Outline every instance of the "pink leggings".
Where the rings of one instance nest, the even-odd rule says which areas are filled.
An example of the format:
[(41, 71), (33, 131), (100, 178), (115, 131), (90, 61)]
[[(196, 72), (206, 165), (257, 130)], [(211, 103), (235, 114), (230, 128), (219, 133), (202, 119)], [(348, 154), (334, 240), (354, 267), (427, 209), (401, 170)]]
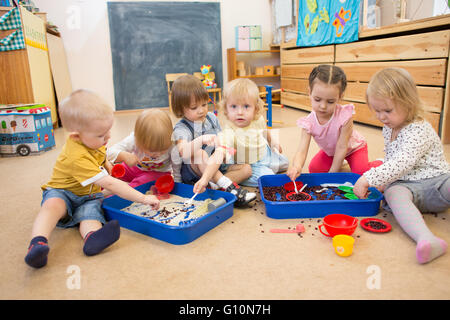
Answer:
[(122, 163), (125, 169), (125, 175), (120, 179), (126, 182), (129, 182), (130, 187), (136, 187), (143, 184), (157, 179), (162, 176), (167, 174), (171, 174), (171, 172), (146, 171), (140, 169), (136, 166), (130, 167), (124, 163)]
[[(351, 172), (361, 175), (372, 167), (376, 167), (382, 164), (382, 161), (377, 160), (372, 162), (368, 162), (368, 150), (367, 145), (362, 148), (352, 153), (345, 158), (350, 166)], [(333, 157), (328, 156), (322, 149), (312, 159), (309, 165), (309, 173), (319, 173), (328, 172), (331, 167), (333, 161)]]

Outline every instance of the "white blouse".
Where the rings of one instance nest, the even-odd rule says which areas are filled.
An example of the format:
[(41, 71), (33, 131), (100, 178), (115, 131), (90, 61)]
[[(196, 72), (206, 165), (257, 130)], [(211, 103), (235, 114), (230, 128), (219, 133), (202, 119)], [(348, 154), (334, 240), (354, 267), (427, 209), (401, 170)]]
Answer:
[[(168, 151), (168, 152), (156, 158), (145, 157), (141, 159), (141, 163), (137, 166), (140, 170), (145, 171), (151, 171), (166, 172), (171, 171), (173, 175), (176, 182), (181, 182), (181, 176), (180, 172), (181, 166), (181, 159), (179, 155), (178, 151), (176, 147), (172, 146)], [(106, 152), (108, 160), (113, 164), (121, 151), (125, 151), (131, 153), (137, 154), (139, 153), (135, 144), (134, 132), (133, 132), (124, 139), (110, 147), (108, 147)]]
[(378, 187), (385, 186), (398, 180), (404, 180), (415, 181), (435, 177), (450, 172), (450, 167), (445, 158), (442, 145), (439, 137), (436, 132), (427, 121), (418, 121), (410, 124), (401, 129), (396, 139), (391, 142), (392, 129), (388, 127), (384, 126), (382, 132), (384, 139), (384, 148), (385, 156), (384, 163), (378, 167), (372, 168), (364, 174), (370, 185)]

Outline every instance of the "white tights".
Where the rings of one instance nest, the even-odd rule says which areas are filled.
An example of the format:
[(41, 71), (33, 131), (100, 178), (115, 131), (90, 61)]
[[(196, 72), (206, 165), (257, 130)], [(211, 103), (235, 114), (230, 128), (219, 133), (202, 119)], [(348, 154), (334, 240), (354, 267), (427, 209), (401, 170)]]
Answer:
[[(413, 196), (410, 190), (403, 186), (395, 185), (384, 191), (384, 196), (396, 219), (403, 230), (417, 243), (416, 250), (416, 257), (419, 263), (426, 263), (444, 254), (447, 249), (447, 243), (443, 240), (435, 236), (428, 228), (420, 212), (413, 202)], [(445, 183), (443, 184), (439, 190), (443, 197), (449, 200), (450, 198), (450, 179)]]

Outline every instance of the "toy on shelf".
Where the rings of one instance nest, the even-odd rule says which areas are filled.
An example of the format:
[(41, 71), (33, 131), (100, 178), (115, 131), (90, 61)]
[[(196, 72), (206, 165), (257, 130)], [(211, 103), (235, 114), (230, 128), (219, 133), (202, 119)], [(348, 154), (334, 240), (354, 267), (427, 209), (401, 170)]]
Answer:
[(202, 65), (200, 69), (201, 71), (201, 73), (204, 78), (202, 81), (202, 82), (205, 86), (208, 89), (217, 88), (217, 85), (214, 80), (215, 80), (215, 76), (211, 71), (210, 73), (211, 65)]

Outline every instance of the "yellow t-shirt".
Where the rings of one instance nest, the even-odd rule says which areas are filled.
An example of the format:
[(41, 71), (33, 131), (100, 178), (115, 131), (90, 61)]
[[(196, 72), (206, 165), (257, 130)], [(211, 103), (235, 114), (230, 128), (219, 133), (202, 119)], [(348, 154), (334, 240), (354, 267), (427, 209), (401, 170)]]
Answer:
[(248, 164), (252, 164), (264, 158), (266, 154), (268, 142), (264, 136), (264, 134), (266, 127), (265, 117), (261, 116), (257, 119), (252, 121), (249, 126), (242, 128), (237, 127), (231, 122), (227, 120), (225, 123), (224, 128), (218, 135), (221, 144), (235, 149), (236, 151), (234, 158), (234, 163), (239, 164), (247, 163)]
[(107, 171), (103, 167), (106, 160), (106, 147), (104, 146), (98, 149), (91, 149), (85, 146), (81, 142), (76, 141), (69, 137), (66, 142), (61, 151), (54, 166), (52, 176), (49, 182), (40, 187), (43, 189), (50, 188), (64, 189), (70, 191), (76, 195), (81, 196), (90, 194), (100, 192), (102, 188), (92, 183), (108, 175)]

